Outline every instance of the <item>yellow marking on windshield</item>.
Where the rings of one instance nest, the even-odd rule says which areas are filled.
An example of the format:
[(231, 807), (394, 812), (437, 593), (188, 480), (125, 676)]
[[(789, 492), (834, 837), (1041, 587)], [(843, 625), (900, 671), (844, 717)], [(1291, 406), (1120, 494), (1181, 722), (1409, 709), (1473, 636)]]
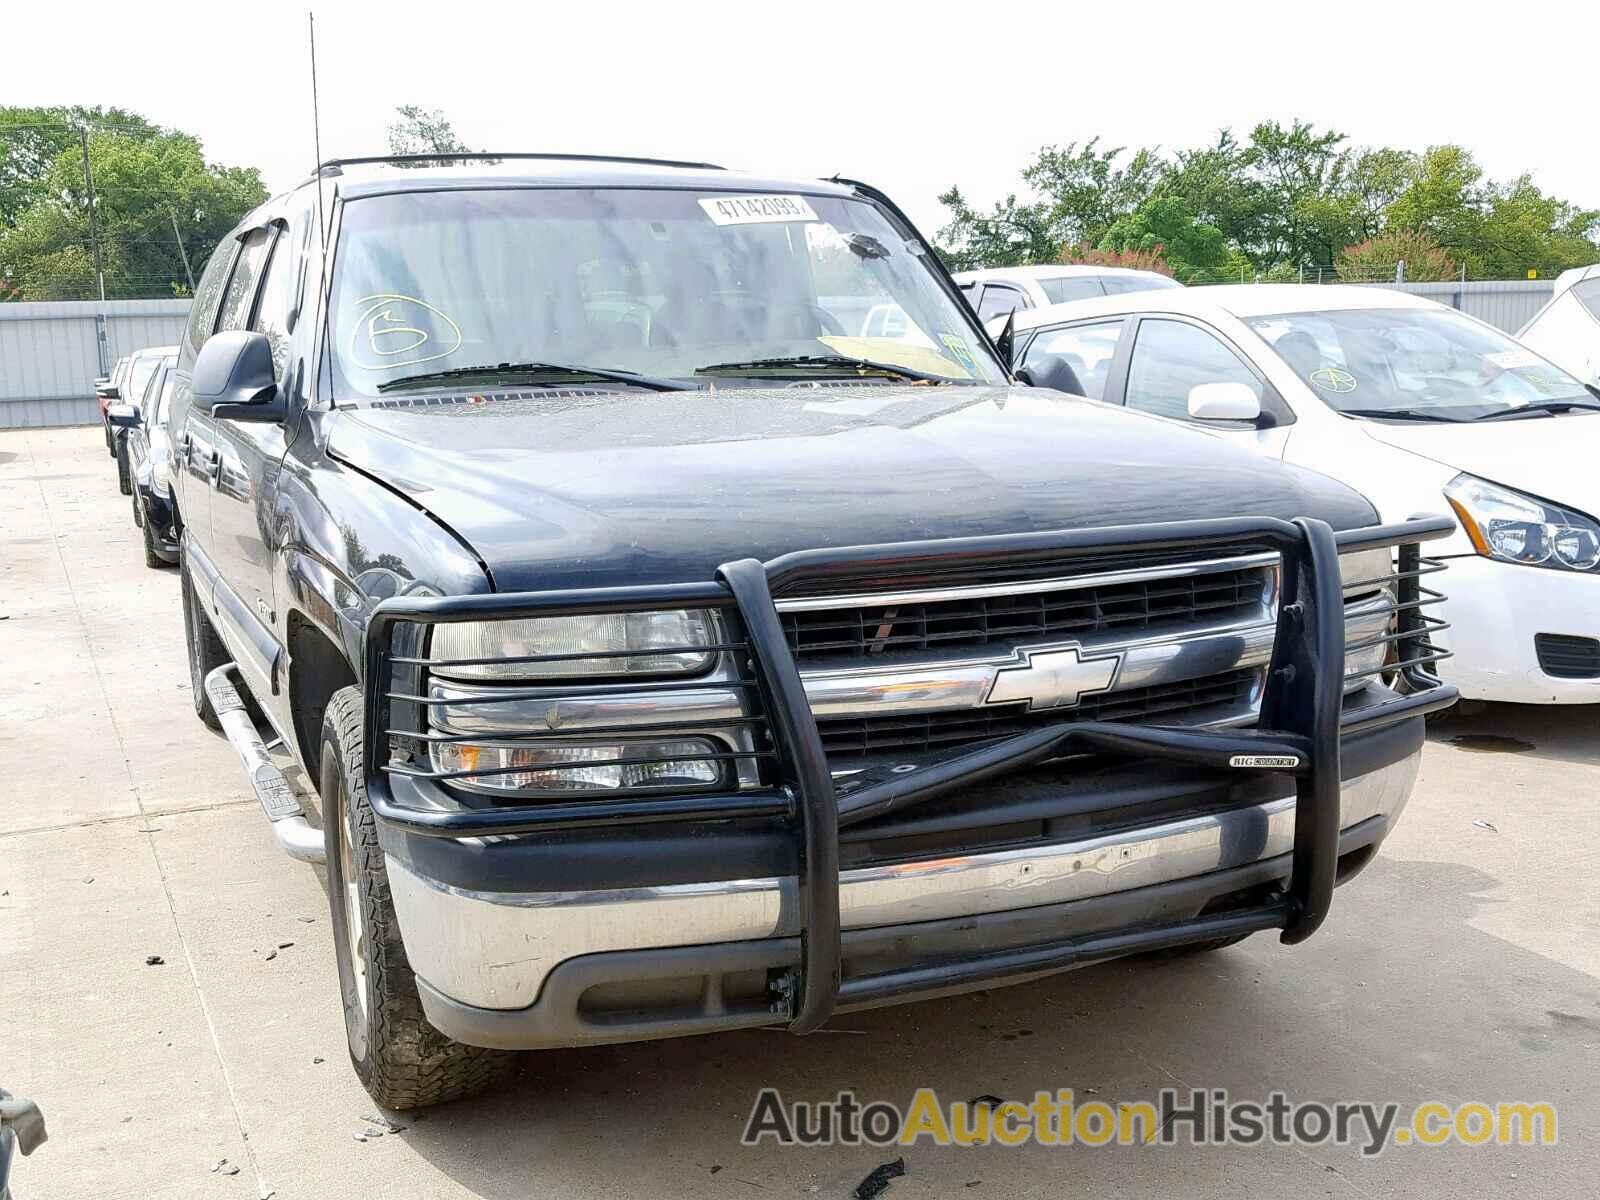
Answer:
[(971, 378), (972, 374), (965, 366), (931, 348), (888, 337), (821, 335), (817, 339), (839, 354), (848, 357), (865, 358), (914, 370), (956, 378)]
[[(367, 370), (380, 371), (415, 365), (447, 357), (461, 347), (464, 339), (457, 323), (441, 310), (417, 298), (397, 293), (367, 295), (355, 301), (358, 312), (349, 340), (349, 355), (355, 364)], [(449, 328), (445, 339), (421, 326), (438, 322), (428, 320), (428, 313)], [(371, 361), (362, 354), (364, 336), (366, 352), (379, 361)], [(434, 350), (434, 346), (443, 346), (446, 338), (451, 342), (446, 348)], [(419, 350), (432, 350), (418, 355)]]

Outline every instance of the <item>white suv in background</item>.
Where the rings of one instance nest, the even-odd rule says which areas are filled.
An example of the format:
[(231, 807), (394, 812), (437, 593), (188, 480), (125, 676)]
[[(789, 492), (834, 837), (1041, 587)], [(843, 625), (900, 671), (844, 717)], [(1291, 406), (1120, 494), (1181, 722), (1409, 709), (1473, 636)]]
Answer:
[(980, 319), (986, 322), (1014, 311), (1032, 309), (1053, 304), (1149, 290), (1182, 288), (1182, 283), (1156, 272), (1115, 267), (1084, 265), (1046, 265), (956, 272), (953, 277)]
[(1553, 297), (1519, 333), (1518, 338), (1529, 347), (1591, 386), (1600, 385), (1600, 264), (1563, 272), (1557, 279)]

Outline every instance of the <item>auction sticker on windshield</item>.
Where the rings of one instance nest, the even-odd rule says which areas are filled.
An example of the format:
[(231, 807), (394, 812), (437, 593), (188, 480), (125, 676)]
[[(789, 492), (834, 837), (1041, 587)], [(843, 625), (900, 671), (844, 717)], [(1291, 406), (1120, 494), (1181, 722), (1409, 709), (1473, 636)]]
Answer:
[(722, 226), (758, 223), (787, 222), (817, 222), (818, 217), (806, 200), (800, 195), (742, 195), (700, 199), (699, 204), (715, 224)]

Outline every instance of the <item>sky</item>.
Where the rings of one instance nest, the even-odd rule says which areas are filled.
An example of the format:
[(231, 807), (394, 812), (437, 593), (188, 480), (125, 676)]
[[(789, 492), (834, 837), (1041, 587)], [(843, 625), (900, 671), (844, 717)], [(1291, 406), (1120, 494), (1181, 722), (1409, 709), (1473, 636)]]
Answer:
[[(474, 0), (315, 3), (323, 158), (385, 152), (385, 128), (400, 103), (445, 111), (466, 143), (484, 149), (640, 155), (688, 159), (797, 179), (842, 174), (881, 186), (930, 237), (944, 219), (936, 197), (953, 183), (982, 205), (1024, 188), (1018, 174), (1040, 147), (1102, 137), (1102, 145), (1185, 147), (1209, 141), (1224, 126), (1244, 135), (1256, 121), (1302, 119), (1347, 133), (1355, 145), (1465, 144), (1494, 178), (1531, 172), (1539, 186), (1575, 203), (1600, 208), (1600, 157), (1592, 149), (1596, 97), (1592, 59), (1561, 60), (1563, 47), (1589, 56), (1600, 41), (1600, 3), (1407, 4), (1351, 0), (1262, 4), (921, 4), (808, 2), (479, 4)], [(97, 3), (10, 5), (0, 56), (0, 104), (116, 103), (201, 137), (210, 161), (258, 167), (274, 192), (303, 179), (315, 160), (305, 6)]]

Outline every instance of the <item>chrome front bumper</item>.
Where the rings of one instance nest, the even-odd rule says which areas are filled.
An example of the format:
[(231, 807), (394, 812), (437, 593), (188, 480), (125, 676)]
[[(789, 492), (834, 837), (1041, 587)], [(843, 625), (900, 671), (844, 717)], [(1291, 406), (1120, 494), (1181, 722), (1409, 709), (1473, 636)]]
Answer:
[[(799, 931), (798, 880), (784, 877), (601, 891), (502, 894), (464, 891), (426, 879), (392, 856), (387, 859), (390, 886), (411, 967), (434, 991), (464, 1005), (497, 1010), (525, 1009), (537, 1001), (547, 976), (564, 961), (599, 952), (727, 943), (791, 935)], [(1243, 866), (1292, 852), (1296, 797), (1289, 791), (1279, 799), (1211, 815), (1179, 819), (1072, 842), (843, 871), (839, 888), (841, 923), (845, 929), (863, 929), (1009, 911), (1106, 896)], [(1421, 750), (1388, 766), (1343, 781), (1340, 828), (1346, 830), (1380, 816), (1385, 832), (1405, 806), (1416, 778)]]

